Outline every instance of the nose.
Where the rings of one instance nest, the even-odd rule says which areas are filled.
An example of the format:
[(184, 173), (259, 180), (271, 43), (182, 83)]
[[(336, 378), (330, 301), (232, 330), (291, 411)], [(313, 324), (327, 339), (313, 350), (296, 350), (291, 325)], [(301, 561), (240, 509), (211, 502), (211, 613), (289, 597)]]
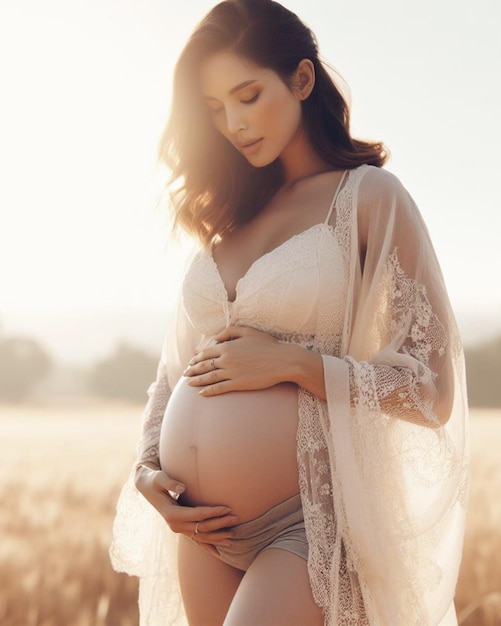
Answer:
[(242, 112), (236, 107), (230, 106), (226, 108), (226, 126), (228, 133), (235, 135), (239, 132), (246, 129), (246, 122), (242, 116)]

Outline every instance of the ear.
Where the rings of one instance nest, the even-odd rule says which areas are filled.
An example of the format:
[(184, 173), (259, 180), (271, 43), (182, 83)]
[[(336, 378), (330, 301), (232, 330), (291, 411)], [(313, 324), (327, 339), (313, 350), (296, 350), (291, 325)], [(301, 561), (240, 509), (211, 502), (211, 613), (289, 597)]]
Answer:
[(310, 96), (315, 84), (315, 69), (313, 63), (310, 59), (302, 59), (299, 64), (294, 74), (292, 83), (294, 91), (300, 100), (305, 100)]

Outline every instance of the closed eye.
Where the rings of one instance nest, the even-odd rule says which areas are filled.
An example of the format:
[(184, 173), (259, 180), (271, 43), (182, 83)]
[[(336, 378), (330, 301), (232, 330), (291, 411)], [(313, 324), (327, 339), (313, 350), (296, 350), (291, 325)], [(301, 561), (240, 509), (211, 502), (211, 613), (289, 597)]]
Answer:
[(257, 101), (259, 97), (259, 93), (249, 99), (243, 99), (240, 101), (244, 104), (251, 104)]
[[(248, 99), (242, 99), (239, 101), (243, 104), (248, 105), (255, 103), (258, 99), (260, 94), (258, 92), (257, 94)], [(224, 107), (216, 107), (218, 108), (209, 107), (209, 109), (212, 115), (217, 115), (224, 111)]]

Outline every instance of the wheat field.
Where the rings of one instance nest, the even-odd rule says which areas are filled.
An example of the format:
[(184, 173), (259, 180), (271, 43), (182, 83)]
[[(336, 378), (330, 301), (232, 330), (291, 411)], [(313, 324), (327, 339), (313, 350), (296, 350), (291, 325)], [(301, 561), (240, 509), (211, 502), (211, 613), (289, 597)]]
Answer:
[[(4, 626), (130, 626), (137, 624), (137, 579), (113, 573), (107, 554), (115, 505), (120, 487), (132, 463), (141, 407), (115, 403), (99, 403), (85, 399), (67, 406), (63, 404), (18, 406), (0, 405), (0, 530), (0, 623)], [(499, 462), (501, 446), (501, 411), (473, 411), (471, 420), (472, 442), (472, 474), (468, 523), (461, 574), (457, 590), (456, 604), (462, 626), (493, 626), (501, 623), (501, 471)]]

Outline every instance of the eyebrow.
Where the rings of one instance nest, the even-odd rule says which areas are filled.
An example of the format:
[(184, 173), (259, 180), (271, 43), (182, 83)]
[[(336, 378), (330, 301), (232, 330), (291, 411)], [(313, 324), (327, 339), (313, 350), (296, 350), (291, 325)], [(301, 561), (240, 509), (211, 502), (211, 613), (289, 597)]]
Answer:
[[(258, 81), (255, 79), (250, 79), (252, 80), (245, 81), (239, 84), (234, 87), (229, 91), (229, 95), (231, 95)], [(217, 99), (211, 96), (204, 96), (204, 99), (209, 100), (217, 100)]]

